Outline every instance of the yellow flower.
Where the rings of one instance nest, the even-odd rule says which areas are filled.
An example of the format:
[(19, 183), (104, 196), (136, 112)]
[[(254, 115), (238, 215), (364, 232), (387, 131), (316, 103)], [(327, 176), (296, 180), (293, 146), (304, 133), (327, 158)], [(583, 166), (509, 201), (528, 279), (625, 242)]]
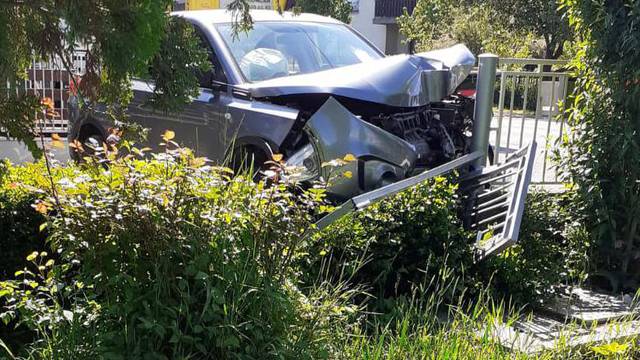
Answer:
[(167, 142), (175, 138), (175, 132), (171, 130), (166, 130), (162, 136), (162, 139), (166, 142)]

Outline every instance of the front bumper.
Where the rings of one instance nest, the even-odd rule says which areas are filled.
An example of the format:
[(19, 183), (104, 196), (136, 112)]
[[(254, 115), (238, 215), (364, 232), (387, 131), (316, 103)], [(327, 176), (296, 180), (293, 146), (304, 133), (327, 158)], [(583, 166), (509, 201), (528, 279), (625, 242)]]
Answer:
[(320, 109), (310, 118), (305, 127), (316, 152), (320, 164), (327, 163), (335, 159), (342, 159), (348, 154), (352, 155), (358, 160), (350, 162), (338, 167), (328, 166), (321, 166), (319, 175), (329, 183), (328, 192), (333, 196), (340, 198), (348, 198), (377, 188), (396, 181), (406, 178), (414, 168), (416, 160), (416, 154), (412, 146), (402, 139), (382, 129), (362, 120), (343, 106), (331, 96)]

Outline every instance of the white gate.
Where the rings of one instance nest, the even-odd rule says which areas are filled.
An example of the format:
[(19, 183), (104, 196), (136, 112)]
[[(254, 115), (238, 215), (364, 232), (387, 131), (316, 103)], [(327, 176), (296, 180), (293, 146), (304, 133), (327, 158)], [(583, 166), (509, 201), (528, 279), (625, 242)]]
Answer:
[(498, 91), (497, 108), (495, 105), (491, 128), (490, 143), (495, 145), (496, 162), (502, 161), (510, 154), (535, 139), (539, 145), (533, 172), (532, 183), (544, 185), (559, 184), (555, 166), (550, 158), (552, 148), (567, 129), (565, 116), (559, 116), (559, 102), (565, 102), (568, 91), (570, 74), (564, 70), (568, 62), (560, 60), (532, 59), (500, 58), (497, 75), (499, 84), (495, 87)]
[(56, 133), (61, 134), (66, 134), (68, 130), (69, 111), (68, 104), (69, 94), (73, 87), (73, 77), (82, 75), (85, 71), (86, 61), (86, 50), (75, 50), (71, 59), (71, 69), (67, 70), (60, 59), (54, 58), (48, 61), (32, 61), (31, 68), (27, 70), (26, 78), (18, 83), (18, 88), (12, 89), (13, 85), (7, 82), (7, 91), (16, 91), (16, 93), (24, 93), (34, 95), (41, 99), (47, 98), (51, 100), (57, 116), (44, 119), (39, 118), (38, 130), (46, 134)]

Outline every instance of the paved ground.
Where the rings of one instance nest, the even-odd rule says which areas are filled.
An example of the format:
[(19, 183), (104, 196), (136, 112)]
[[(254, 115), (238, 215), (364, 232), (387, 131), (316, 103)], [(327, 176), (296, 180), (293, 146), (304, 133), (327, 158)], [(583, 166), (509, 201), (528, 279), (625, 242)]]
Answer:
[[(533, 183), (548, 182), (556, 182), (556, 173), (553, 162), (549, 158), (558, 138), (562, 131), (566, 131), (566, 124), (562, 125), (559, 121), (553, 120), (549, 121), (547, 117), (542, 117), (537, 120), (537, 125), (535, 118), (518, 116), (514, 115), (510, 122), (508, 112), (503, 117), (502, 122), (500, 140), (500, 159), (502, 160), (509, 154), (515, 151), (535, 138), (537, 145), (537, 150), (532, 179)], [(499, 126), (499, 119), (494, 116), (491, 126), (493, 129), (490, 134), (490, 144), (496, 144), (496, 140), (497, 130)], [(546, 162), (545, 155), (547, 156)]]
[[(12, 162), (17, 164), (34, 160), (27, 148), (21, 142), (9, 140), (7, 138), (0, 136), (0, 159), (8, 159)], [(45, 147), (52, 150), (53, 156), (57, 161), (66, 162), (70, 160), (66, 139), (61, 139), (65, 145), (65, 149), (52, 148), (50, 140), (45, 137)]]

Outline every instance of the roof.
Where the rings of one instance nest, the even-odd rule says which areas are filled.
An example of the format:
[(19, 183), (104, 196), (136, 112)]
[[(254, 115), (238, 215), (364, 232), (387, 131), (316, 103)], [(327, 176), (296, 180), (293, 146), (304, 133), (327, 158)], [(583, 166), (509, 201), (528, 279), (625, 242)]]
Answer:
[[(281, 14), (274, 10), (251, 10), (250, 13), (254, 22), (262, 22), (266, 21), (273, 22), (309, 22), (332, 23), (339, 24), (341, 22), (332, 18), (313, 14), (304, 13), (295, 15), (291, 12), (285, 12)], [(173, 12), (172, 15), (179, 16), (195, 20), (202, 23), (211, 23), (216, 24), (233, 22), (232, 12), (222, 9), (217, 10), (205, 10), (185, 11)]]

